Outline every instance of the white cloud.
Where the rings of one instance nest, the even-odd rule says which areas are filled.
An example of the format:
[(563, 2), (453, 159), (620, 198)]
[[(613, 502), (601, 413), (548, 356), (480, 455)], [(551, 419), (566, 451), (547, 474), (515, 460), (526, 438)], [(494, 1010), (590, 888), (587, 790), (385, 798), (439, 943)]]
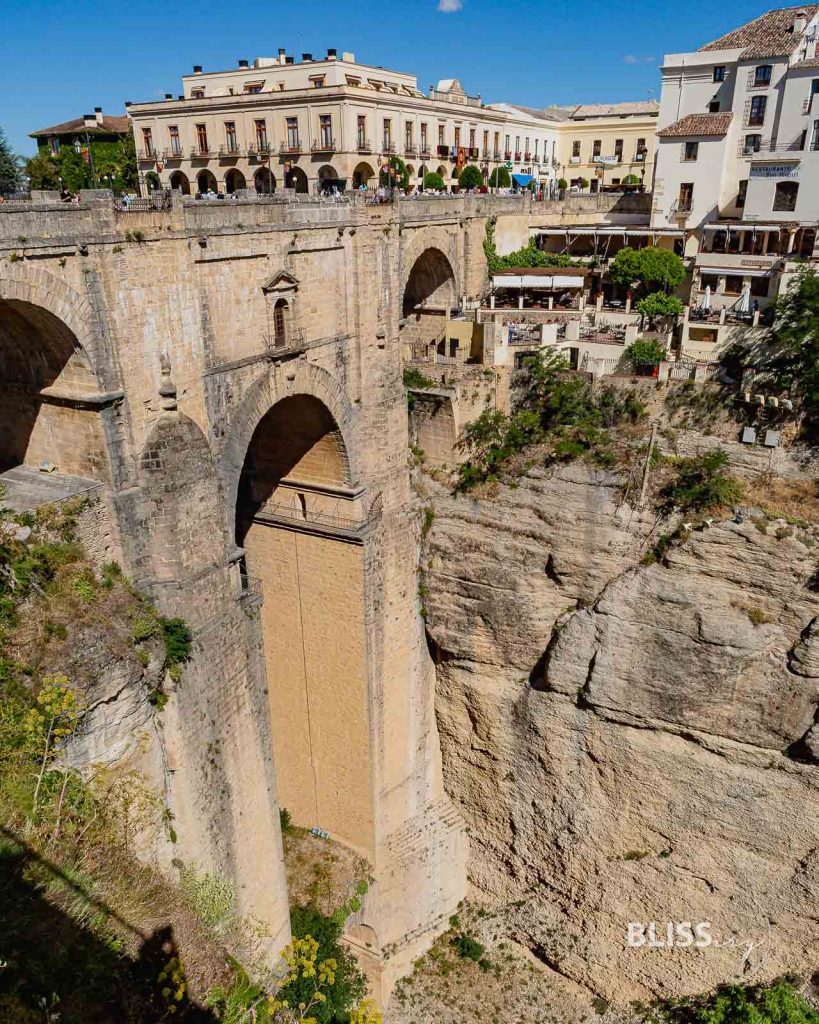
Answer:
[(652, 64), (656, 62), (656, 58), (654, 55), (640, 56), (629, 54), (623, 57), (624, 63), (629, 65), (648, 64)]
[(462, 10), (463, 6), (463, 0), (439, 0), (437, 7), (437, 10), (442, 13), (456, 13)]

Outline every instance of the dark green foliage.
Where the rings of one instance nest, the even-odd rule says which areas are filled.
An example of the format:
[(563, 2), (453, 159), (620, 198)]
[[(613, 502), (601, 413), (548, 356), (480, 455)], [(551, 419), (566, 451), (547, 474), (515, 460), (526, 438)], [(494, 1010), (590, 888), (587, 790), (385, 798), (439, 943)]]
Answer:
[[(60, 154), (54, 155), (49, 152), (45, 139), (40, 142), (37, 156), (27, 161), (26, 172), (31, 180), (31, 187), (35, 189), (55, 189), (60, 187), (60, 178), (65, 187), (73, 192), (94, 187), (92, 165), (73, 149), (73, 138), (65, 137), (61, 142)], [(90, 143), (97, 175), (98, 187), (113, 187), (115, 192), (132, 191), (136, 188), (138, 178), (136, 157), (133, 139), (130, 135), (120, 139), (109, 136), (99, 137), (91, 132)]]
[(557, 183), (557, 187), (561, 192), (565, 192), (568, 189), (569, 185), (568, 181), (564, 178), (560, 178)]
[(464, 190), (477, 188), (483, 185), (483, 176), (479, 168), (474, 165), (468, 165), (463, 168), (459, 177), (459, 185)]
[(428, 172), (423, 179), (423, 186), (425, 190), (438, 191), (445, 189), (445, 182), (441, 175), (436, 172)]
[(482, 944), (468, 934), (460, 933), (453, 938), (452, 943), (460, 957), (472, 960), (477, 963), (483, 958), (485, 950)]
[(756, 361), (757, 368), (771, 374), (779, 387), (790, 387), (801, 400), (806, 416), (805, 430), (812, 442), (819, 439), (819, 279), (809, 267), (803, 267), (792, 282), (786, 295), (778, 300), (768, 312), (772, 322), (772, 347)]
[(819, 1024), (819, 1013), (797, 992), (788, 980), (779, 980), (768, 986), (758, 985), (752, 986), (732, 985), (720, 987), (716, 992), (705, 996), (669, 1002), (661, 1008), (661, 1015), (671, 1024)]
[[(293, 938), (313, 937), (319, 945), (317, 960), (318, 964), (331, 957), (337, 961), (334, 984), (324, 989), (327, 999), (310, 1010), (320, 1024), (343, 1024), (348, 1018), (350, 1011), (366, 992), (366, 980), (353, 954), (339, 943), (345, 923), (326, 916), (314, 907), (293, 907), (290, 915)], [(301, 1002), (309, 1003), (314, 989), (314, 979), (300, 978), (278, 992), (277, 998), (286, 1000), (290, 1006), (296, 1006)]]
[(3, 129), (0, 126), (0, 196), (15, 192), (22, 186), (22, 180), (19, 159), (13, 152)]
[(159, 618), (166, 651), (166, 659), (169, 667), (175, 666), (189, 659), (191, 652), (191, 635), (189, 627), (182, 618)]
[(425, 389), (434, 388), (439, 386), (439, 382), (425, 375), (418, 367), (411, 365), (406, 365), (403, 370), (403, 383), (406, 388)]
[(294, 825), (293, 827), (290, 811), (286, 808), (282, 807), (280, 810), (280, 826), (282, 835), (286, 835), (291, 834), (294, 830)]
[(30, 188), (36, 190), (57, 190), (60, 186), (60, 167), (47, 153), (40, 153), (26, 162), (25, 169), (30, 181)]
[(718, 448), (698, 456), (680, 459), (675, 464), (675, 477), (663, 490), (662, 494), (667, 511), (677, 507), (684, 511), (705, 512), (714, 508), (733, 505), (741, 501), (743, 491), (740, 483), (726, 472), (727, 454)]
[(511, 176), (507, 167), (498, 167), (492, 171), (488, 180), (489, 187), (497, 188), (509, 188), (511, 185)]
[(527, 363), (528, 386), (520, 406), (511, 416), (487, 409), (474, 421), (466, 426), (457, 444), (467, 457), (459, 468), (458, 490), (468, 490), (481, 483), (495, 481), (508, 469), (513, 458), (532, 445), (542, 442), (552, 442), (552, 458), (560, 460), (570, 460), (589, 454), (597, 465), (611, 466), (616, 458), (607, 429), (625, 422), (639, 422), (646, 414), (646, 409), (636, 396), (630, 393), (623, 394), (611, 388), (598, 388), (571, 370), (562, 356), (554, 352), (541, 351)]
[(681, 285), (685, 277), (685, 267), (682, 259), (670, 250), (653, 247), (647, 247), (635, 250), (630, 247), (625, 247), (617, 253), (609, 269), (609, 276), (613, 283), (625, 288), (640, 285), (646, 292), (657, 291), (666, 291)]
[(551, 266), (564, 267), (578, 265), (568, 255), (543, 252), (537, 248), (535, 237), (530, 237), (528, 244), (524, 247), (505, 256), (498, 255), (494, 239), (494, 225), (492, 221), (488, 221), (486, 227), (486, 237), (483, 244), (484, 251), (487, 261), (489, 272), (493, 273), (505, 269), (520, 267), (528, 267)]
[(623, 178), (621, 183), (624, 185), (636, 185), (640, 184), (640, 180), (636, 175), (632, 174), (628, 174)]
[(645, 364), (658, 365), (662, 360), (666, 358), (666, 351), (664, 346), (658, 341), (651, 339), (638, 339), (626, 348), (624, 355), (637, 364)]

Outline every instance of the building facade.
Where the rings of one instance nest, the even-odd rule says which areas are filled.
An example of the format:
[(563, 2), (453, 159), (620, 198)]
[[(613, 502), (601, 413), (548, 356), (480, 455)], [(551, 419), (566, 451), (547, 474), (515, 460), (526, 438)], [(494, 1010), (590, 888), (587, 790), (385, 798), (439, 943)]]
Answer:
[(556, 177), (558, 125), (548, 117), (516, 107), (485, 105), (479, 96), (468, 96), (456, 79), (443, 80), (424, 94), (413, 75), (360, 64), (354, 54), (331, 51), (319, 60), (305, 53), (299, 62), (280, 49), (278, 57), (241, 61), (235, 70), (206, 73), (198, 66), (183, 81), (183, 94), (157, 102), (129, 104), (141, 174), (157, 173), (162, 184), (189, 192), (221, 191), (231, 193), (247, 187), (263, 193), (284, 186), (304, 193), (317, 191), (324, 182), (354, 187), (376, 184), (379, 168), (394, 155), (406, 161), (412, 185), (419, 183), (426, 172), (437, 171), (449, 186), (467, 163), (478, 165), (487, 175), (499, 166), (546, 183)]
[(96, 107), (93, 113), (31, 132), (30, 137), (36, 140), (39, 156), (50, 158), (57, 166), (61, 183), (70, 189), (90, 188), (94, 185), (132, 189), (135, 183), (133, 171), (133, 156), (130, 146), (132, 131), (128, 115), (105, 115), (101, 107)]
[(593, 192), (602, 191), (607, 187), (632, 184), (651, 189), (653, 175), (655, 142), (660, 104), (652, 100), (641, 102), (585, 105), (545, 112), (561, 117), (558, 153), (560, 176), (573, 186)]
[[(663, 66), (652, 226), (676, 226), (686, 230), (686, 253), (694, 258), (691, 305), (742, 312), (764, 305), (780, 293), (794, 270), (795, 261), (814, 258), (819, 202), (819, 56), (817, 52), (818, 5), (773, 10), (691, 53), (667, 55)], [(709, 341), (727, 333), (724, 321), (708, 334)]]

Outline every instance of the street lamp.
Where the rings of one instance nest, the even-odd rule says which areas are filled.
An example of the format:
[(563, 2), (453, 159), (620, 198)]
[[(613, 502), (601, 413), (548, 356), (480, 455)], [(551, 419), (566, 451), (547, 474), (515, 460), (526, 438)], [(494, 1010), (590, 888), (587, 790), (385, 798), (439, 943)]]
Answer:
[(89, 128), (96, 128), (97, 124), (96, 115), (83, 115), (86, 145), (93, 177), (94, 190), (98, 188), (98, 181), (94, 161), (89, 132)]

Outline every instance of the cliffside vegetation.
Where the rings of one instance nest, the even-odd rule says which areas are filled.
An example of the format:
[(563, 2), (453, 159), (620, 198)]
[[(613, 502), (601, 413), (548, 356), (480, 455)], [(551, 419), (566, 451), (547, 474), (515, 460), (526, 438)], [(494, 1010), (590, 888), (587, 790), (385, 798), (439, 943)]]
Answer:
[[(170, 876), (151, 860), (152, 849), (172, 850), (178, 839), (172, 815), (162, 798), (132, 766), (75, 763), (74, 753), (100, 700), (97, 673), (118, 673), (127, 685), (141, 686), (147, 716), (160, 714), (169, 698), (160, 683), (164, 675), (178, 676), (191, 652), (191, 634), (182, 619), (162, 619), (112, 562), (95, 570), (78, 539), (78, 524), (86, 503), (77, 501), (20, 515), (0, 510), (0, 1020), (23, 1024), (152, 1024), (167, 1020), (229, 1024), (313, 1022), (317, 1024), (374, 1024), (381, 1018), (364, 997), (365, 980), (354, 958), (339, 942), (346, 918), (359, 907), (366, 882), (333, 888), (319, 873), (300, 895), (303, 905), (294, 909), (286, 975), (277, 979), (263, 956), (267, 931), (260, 923), (237, 918), (234, 886), (175, 858)], [(356, 861), (352, 868), (360, 880), (364, 868)], [(334, 858), (326, 843), (325, 861)]]
[(505, 269), (521, 267), (566, 267), (574, 265), (581, 265), (581, 261), (573, 261), (568, 255), (562, 254), (547, 253), (538, 249), (533, 235), (526, 246), (505, 256), (500, 256), (497, 252), (494, 236), (494, 221), (488, 220), (486, 227), (486, 235), (483, 245), (489, 272), (493, 273)]

